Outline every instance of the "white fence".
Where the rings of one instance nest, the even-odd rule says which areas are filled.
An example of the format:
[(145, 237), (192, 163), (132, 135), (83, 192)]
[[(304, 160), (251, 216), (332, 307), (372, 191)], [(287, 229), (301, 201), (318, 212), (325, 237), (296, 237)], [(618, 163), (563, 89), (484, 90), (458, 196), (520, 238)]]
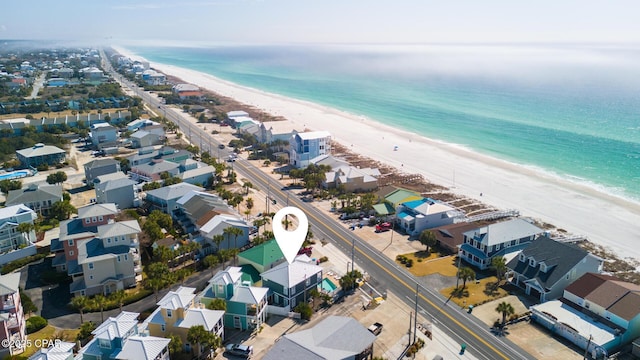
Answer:
[(285, 307), (280, 307), (271, 305), (267, 305), (267, 309), (266, 310), (268, 314), (272, 314), (287, 317), (296, 319), (300, 319), (301, 318), (300, 314), (295, 312), (291, 312), (289, 306)]

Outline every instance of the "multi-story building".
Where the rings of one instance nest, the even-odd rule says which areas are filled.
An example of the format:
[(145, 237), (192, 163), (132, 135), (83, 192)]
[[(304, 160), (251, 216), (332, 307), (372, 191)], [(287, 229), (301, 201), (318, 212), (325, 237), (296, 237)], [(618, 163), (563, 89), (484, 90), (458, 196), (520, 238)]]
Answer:
[(33, 229), (28, 233), (22, 233), (17, 230), (18, 225), (22, 223), (28, 223), (33, 224), (37, 217), (36, 213), (33, 210), (22, 204), (19, 204), (0, 209), (0, 253), (8, 252), (29, 244), (35, 240), (35, 232)]
[(261, 273), (263, 286), (269, 289), (269, 304), (292, 311), (299, 303), (308, 301), (310, 297), (309, 292), (314, 289), (318, 288), (322, 281), (322, 273), (323, 269), (319, 266), (306, 255), (302, 255), (297, 257), (291, 264), (285, 262)]
[(93, 182), (98, 176), (120, 172), (121, 171), (120, 162), (116, 160), (112, 159), (104, 158), (106, 159), (97, 159), (89, 162), (84, 165), (85, 176), (87, 185), (90, 187), (94, 186)]
[(66, 153), (65, 151), (54, 146), (46, 145), (39, 143), (32, 147), (16, 151), (17, 157), (23, 166), (28, 167), (36, 167), (43, 164), (49, 165), (53, 165), (64, 162), (66, 157)]
[(331, 149), (331, 135), (325, 131), (316, 131), (314, 132), (295, 132), (291, 137), (289, 141), (289, 164), (297, 168), (303, 168), (308, 166), (311, 162), (311, 160), (321, 155), (329, 154)]
[(47, 215), (50, 209), (54, 203), (63, 200), (63, 190), (61, 185), (37, 184), (29, 184), (27, 187), (20, 189), (9, 191), (5, 205), (6, 206), (11, 206), (21, 204), (25, 205), (39, 214), (43, 215)]
[(0, 358), (7, 356), (18, 354), (23, 352), (22, 341), (26, 340), (25, 324), (25, 320), (19, 292), (20, 276), (20, 272), (12, 273), (0, 276), (0, 339), (4, 345), (5, 339), (9, 341), (9, 346), (2, 346), (0, 349)]

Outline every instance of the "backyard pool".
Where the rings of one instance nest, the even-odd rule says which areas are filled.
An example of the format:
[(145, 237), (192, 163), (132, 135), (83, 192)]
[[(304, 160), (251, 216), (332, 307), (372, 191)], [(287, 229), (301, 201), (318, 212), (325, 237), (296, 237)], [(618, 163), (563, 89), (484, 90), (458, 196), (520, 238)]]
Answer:
[(330, 293), (336, 290), (337, 286), (330, 280), (328, 278), (324, 278), (321, 283), (321, 289), (327, 292)]
[(20, 170), (16, 171), (10, 172), (0, 174), (0, 180), (5, 180), (16, 179), (26, 177), (31, 175), (30, 171), (28, 170)]

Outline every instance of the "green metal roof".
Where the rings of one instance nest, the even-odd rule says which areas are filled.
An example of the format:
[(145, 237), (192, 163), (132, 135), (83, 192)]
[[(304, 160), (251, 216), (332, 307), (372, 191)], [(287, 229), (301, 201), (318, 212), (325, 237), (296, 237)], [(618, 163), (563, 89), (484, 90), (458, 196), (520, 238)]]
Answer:
[(251, 262), (265, 266), (273, 263), (284, 257), (284, 256), (275, 240), (275, 239), (264, 243), (242, 252), (238, 256), (243, 258)]
[(403, 189), (397, 189), (390, 193), (385, 196), (385, 201), (391, 203), (395, 207), (404, 202), (423, 199), (418, 193), (411, 191)]
[(240, 266), (242, 270), (242, 274), (241, 279), (243, 281), (250, 281), (252, 285), (253, 285), (261, 281), (261, 279), (260, 275), (256, 269), (251, 265), (247, 264), (245, 264)]
[(387, 202), (373, 205), (374, 210), (376, 211), (377, 215), (387, 215), (392, 214), (396, 211), (395, 210), (391, 204)]

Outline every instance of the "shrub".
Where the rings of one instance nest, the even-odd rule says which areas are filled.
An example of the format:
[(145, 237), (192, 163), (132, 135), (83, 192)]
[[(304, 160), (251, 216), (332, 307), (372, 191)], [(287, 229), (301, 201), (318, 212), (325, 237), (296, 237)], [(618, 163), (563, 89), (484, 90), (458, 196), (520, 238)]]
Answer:
[(38, 254), (30, 256), (10, 262), (4, 265), (0, 271), (0, 273), (4, 275), (22, 267), (32, 262), (45, 258), (48, 254)]
[(26, 320), (26, 333), (29, 334), (36, 332), (47, 326), (48, 323), (47, 320), (40, 316), (32, 316)]
[(312, 310), (309, 304), (302, 302), (295, 307), (294, 311), (300, 313), (302, 319), (306, 320), (310, 320), (310, 319), (312, 315)]
[(424, 260), (422, 258), (418, 258), (417, 261), (417, 262), (421, 262)]
[(76, 340), (78, 341), (82, 341), (90, 338), (91, 337), (91, 333), (96, 327), (94, 323), (90, 321), (81, 324), (79, 333), (78, 334)]
[(413, 265), (413, 260), (411, 259), (407, 259), (405, 265), (407, 267), (412, 267)]
[(38, 165), (36, 169), (41, 172), (43, 171), (47, 171), (49, 168), (50, 167), (46, 164), (40, 164), (42, 165)]

